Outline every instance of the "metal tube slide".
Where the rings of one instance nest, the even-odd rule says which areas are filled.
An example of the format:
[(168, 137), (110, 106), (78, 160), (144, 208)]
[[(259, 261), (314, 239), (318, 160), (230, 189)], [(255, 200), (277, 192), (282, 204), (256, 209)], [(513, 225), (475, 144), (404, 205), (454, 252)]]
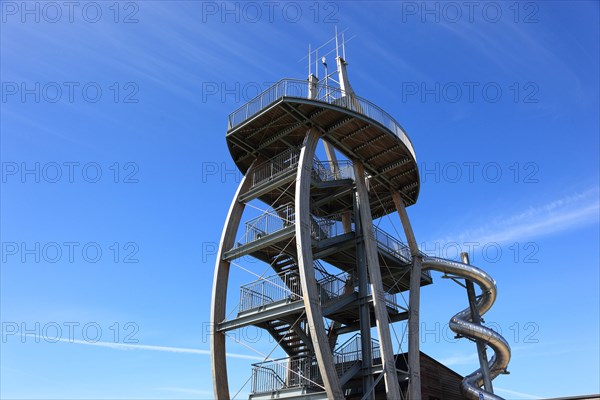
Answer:
[[(510, 346), (504, 338), (496, 332), (489, 328), (472, 322), (471, 312), (469, 306), (451, 318), (449, 325), (451, 330), (460, 335), (474, 339), (479, 339), (487, 344), (495, 353), (488, 362), (491, 380), (495, 378), (500, 374), (505, 372), (511, 356)], [(481, 317), (489, 310), (495, 301), (497, 292), (495, 280), (484, 271), (476, 267), (458, 262), (435, 257), (425, 257), (422, 262), (422, 270), (434, 270), (466, 279), (472, 281), (481, 288), (482, 294), (477, 298), (476, 305)], [(479, 400), (502, 400), (502, 398), (486, 391), (481, 388), (483, 384), (483, 376), (480, 368), (464, 378), (461, 385), (461, 391), (468, 399)]]

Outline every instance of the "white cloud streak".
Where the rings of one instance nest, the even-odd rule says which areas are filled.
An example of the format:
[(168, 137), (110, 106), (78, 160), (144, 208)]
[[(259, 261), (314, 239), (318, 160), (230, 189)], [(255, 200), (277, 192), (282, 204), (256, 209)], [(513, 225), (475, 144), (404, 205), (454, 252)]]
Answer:
[[(185, 348), (168, 346), (148, 345), (128, 343), (104, 342), (100, 341), (96, 342), (67, 338), (52, 338), (52, 341), (46, 339), (45, 341), (50, 343), (57, 342), (76, 344), (115, 349), (123, 351), (142, 350), (175, 353), (202, 355), (210, 355), (210, 351), (203, 349)], [(228, 357), (234, 358), (263, 361), (263, 357), (237, 353), (227, 353)], [(25, 334), (22, 336), (39, 337), (34, 334)]]
[(494, 389), (495, 392), (501, 392), (509, 395), (516, 399), (543, 399), (544, 397), (542, 396), (525, 393), (498, 387), (495, 386)]
[(564, 231), (589, 224), (598, 224), (600, 213), (599, 189), (596, 187), (583, 192), (571, 195), (537, 206), (532, 206), (527, 209), (511, 215), (496, 218), (491, 222), (479, 228), (468, 230), (441, 241), (446, 242), (455, 241), (485, 243), (506, 243), (541, 237), (547, 235)]
[(470, 354), (457, 355), (443, 358), (438, 361), (443, 364), (448, 366), (467, 365), (471, 365), (478, 360), (478, 355), (475, 353), (468, 353)]

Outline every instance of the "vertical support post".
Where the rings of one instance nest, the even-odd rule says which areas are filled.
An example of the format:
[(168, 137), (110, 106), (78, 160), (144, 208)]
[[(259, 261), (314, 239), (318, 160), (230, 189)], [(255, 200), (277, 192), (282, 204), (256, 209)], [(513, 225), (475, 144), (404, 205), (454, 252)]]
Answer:
[(358, 210), (358, 200), (355, 193), (354, 202), (355, 226), (357, 242), (357, 248), (356, 252), (357, 258), (357, 276), (359, 284), (359, 323), (361, 335), (361, 347), (363, 364), (362, 368), (370, 373), (364, 374), (362, 382), (363, 394), (363, 399), (368, 400), (375, 400), (373, 381), (373, 376), (370, 372), (373, 365), (371, 341), (371, 322), (370, 309), (368, 299), (368, 276), (367, 265), (365, 256), (364, 241), (361, 223)]
[(318, 79), (315, 75), (311, 74), (309, 74), (308, 81), (308, 98), (311, 99), (315, 99), (317, 98), (318, 90), (317, 83), (318, 85)]
[(347, 65), (346, 61), (338, 56), (336, 60), (338, 71), (338, 79), (343, 96), (353, 96), (354, 92), (350, 84), (346, 67)]
[(400, 391), (391, 339), (387, 309), (385, 301), (385, 293), (383, 287), (379, 262), (377, 246), (375, 240), (370, 205), (365, 179), (365, 172), (363, 164), (357, 160), (353, 161), (359, 211), (368, 270), (371, 282), (373, 304), (380, 345), (386, 391), (386, 395), (388, 399), (400, 399)]
[[(480, 366), (482, 372), (484, 387), (487, 392), (493, 393), (493, 388), (489, 368), (485, 344), (480, 340), (476, 338), (476, 343)], [(465, 279), (465, 283), (471, 312), (472, 321), (477, 324), (481, 324), (481, 317), (476, 306), (476, 297), (474, 284), (471, 280)], [(462, 262), (465, 264), (470, 264), (468, 253), (462, 251), (461, 256)]]
[(340, 173), (338, 161), (337, 157), (335, 153), (335, 149), (331, 144), (326, 141), (323, 141), (324, 148), (326, 153), (326, 156), (329, 162), (330, 169), (332, 173), (335, 177), (339, 177)]
[(296, 234), (296, 243), (299, 271), (307, 320), (316, 357), (325, 388), (329, 399), (344, 399), (337, 374), (325, 329), (318, 291), (314, 273), (311, 231), (310, 188), (313, 160), (319, 135), (312, 129), (308, 129), (300, 154), (295, 192)]
[[(330, 143), (323, 141), (324, 148), (329, 162), (331, 171), (334, 175), (338, 173), (339, 170), (337, 156), (336, 156), (334, 147)], [(315, 75), (309, 74), (308, 81), (309, 88), (308, 93), (308, 99), (316, 99), (318, 96), (318, 79)]]
[(408, 353), (409, 375), (409, 387), (408, 391), (410, 400), (421, 400), (420, 361), (419, 336), (419, 324), (420, 294), (422, 261), (422, 257), (418, 247), (410, 221), (406, 212), (404, 202), (397, 191), (391, 190), (395, 206), (399, 215), (412, 257), (411, 274), (410, 279), (408, 333)]
[(352, 231), (352, 218), (351, 213), (350, 211), (346, 211), (342, 213), (342, 224), (344, 234), (349, 233)]
[(226, 347), (225, 334), (218, 330), (218, 324), (226, 319), (226, 305), (227, 289), (230, 267), (230, 262), (223, 259), (223, 253), (232, 248), (245, 206), (239, 199), (240, 195), (246, 192), (249, 188), (251, 181), (250, 177), (254, 170), (254, 162), (248, 170), (240, 183), (232, 201), (223, 229), (215, 266), (212, 296), (210, 327), (211, 367), (212, 367), (214, 395), (216, 399), (230, 399), (227, 373), (226, 358)]

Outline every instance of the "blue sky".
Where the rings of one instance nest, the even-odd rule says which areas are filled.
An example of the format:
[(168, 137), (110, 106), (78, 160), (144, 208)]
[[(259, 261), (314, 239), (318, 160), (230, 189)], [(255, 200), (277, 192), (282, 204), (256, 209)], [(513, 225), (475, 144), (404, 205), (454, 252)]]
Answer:
[[(472, 11), (461, 2), (320, 2), (229, 3), (188, 1), (76, 2), (72, 9), (61, 3), (3, 1), (0, 33), (2, 190), (1, 195), (1, 398), (12, 399), (125, 398), (129, 399), (212, 398), (207, 330), (215, 248), (230, 201), (239, 180), (224, 141), (228, 113), (282, 77), (306, 78), (304, 57), (309, 43), (315, 46), (331, 38), (336, 26), (346, 30), (350, 80), (357, 93), (383, 107), (405, 127), (415, 147), (423, 181), (419, 201), (409, 211), (417, 238), (426, 252), (452, 258), (470, 248), (472, 263), (486, 269), (498, 282), (498, 299), (485, 321), (503, 332), (513, 349), (510, 374), (494, 381), (499, 395), (524, 399), (600, 392), (599, 305), (599, 2), (481, 2)], [(473, 343), (454, 340), (446, 327), (450, 316), (467, 305), (463, 290), (436, 275), (435, 284), (422, 290), (422, 350), (464, 375), (477, 367)], [(261, 355), (229, 339), (230, 390), (247, 396), (250, 367)], [(238, 286), (254, 278), (238, 269), (231, 274), (230, 305), (236, 302)], [(251, 346), (266, 354), (274, 345), (263, 337)], [(389, 232), (400, 227), (396, 215), (380, 221)], [(245, 259), (246, 268), (260, 274), (264, 267)], [(253, 342), (259, 331), (245, 331), (246, 342)]]

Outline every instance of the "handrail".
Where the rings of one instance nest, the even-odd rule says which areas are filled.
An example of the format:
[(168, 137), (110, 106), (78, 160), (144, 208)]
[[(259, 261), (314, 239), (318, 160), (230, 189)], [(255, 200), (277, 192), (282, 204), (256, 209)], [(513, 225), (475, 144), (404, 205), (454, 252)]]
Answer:
[(354, 341), (358, 338), (360, 338), (360, 333), (357, 332), (345, 341), (344, 343), (340, 344), (334, 352), (339, 353), (343, 352), (341, 350), (348, 346)]
[[(276, 387), (286, 387), (286, 382), (279, 375), (275, 368), (271, 368), (267, 366), (259, 365), (253, 365), (253, 369), (252, 376), (253, 377), (251, 389), (253, 393), (261, 392), (271, 390)], [(264, 374), (265, 374), (273, 380), (270, 382), (265, 382), (266, 379), (259, 374), (259, 369)]]
[[(251, 177), (251, 187), (253, 188), (267, 181), (273, 180), (280, 176), (285, 172), (289, 172), (296, 167), (299, 159), (300, 151), (299, 149), (292, 147), (272, 158), (258, 165), (254, 170)], [(348, 160), (344, 160), (333, 163), (329, 161), (322, 161), (315, 157), (313, 161), (313, 177), (320, 182), (348, 179), (354, 180), (354, 174), (352, 162)]]
[[(253, 382), (252, 393), (264, 392), (268, 392), (286, 387), (300, 387), (304, 386), (313, 387), (319, 387), (322, 383), (322, 378), (314, 355), (299, 355), (295, 356), (270, 360), (252, 364), (253, 370)], [(335, 367), (338, 375), (342, 375), (355, 362), (362, 360), (362, 344), (358, 332), (336, 349), (333, 353), (335, 363)], [(371, 348), (374, 359), (380, 357), (379, 346), (379, 342), (373, 338), (371, 340)], [(268, 381), (264, 373), (269, 374), (269, 378), (275, 378)]]
[(293, 147), (286, 150), (274, 157), (260, 164), (253, 170), (251, 186), (252, 188), (265, 181), (274, 179), (277, 176), (286, 171), (290, 170), (297, 165), (299, 159), (300, 151), (299, 149)]
[[(269, 210), (258, 216), (246, 222), (246, 227), (245, 232), (242, 238), (236, 242), (238, 246), (252, 242), (273, 233), (295, 224), (295, 212), (293, 203), (287, 203), (273, 210)], [(341, 220), (341, 216), (337, 214), (321, 217), (315, 217), (311, 216), (311, 235), (315, 240), (319, 241), (335, 237), (345, 233)], [(408, 264), (412, 262), (412, 256), (408, 246), (388, 233), (379, 228), (374, 226), (374, 235), (378, 246)], [(431, 271), (422, 271), (423, 276), (431, 277)], [(426, 253), (420, 252), (422, 257), (427, 257)]]
[[(295, 211), (293, 202), (289, 202), (278, 207), (278, 208), (266, 211), (260, 215), (245, 222), (245, 232), (241, 238), (236, 242), (238, 246), (249, 243), (262, 238), (262, 237), (276, 232), (295, 224)], [(325, 217), (313, 217), (311, 214), (311, 236), (316, 240), (322, 240), (334, 237), (344, 233), (340, 215), (332, 215)]]
[(244, 291), (245, 290), (265, 299), (269, 300), (272, 302), (274, 301), (273, 298), (263, 293), (244, 287)]
[(334, 162), (330, 161), (322, 161), (316, 158), (313, 160), (313, 168), (316, 178), (321, 181), (330, 181), (346, 179), (354, 180), (354, 174), (353, 165), (350, 160), (339, 160)]
[(374, 225), (373, 228), (376, 241), (383, 247), (389, 251), (403, 259), (409, 263), (412, 259), (409, 247), (380, 228)]
[[(402, 141), (416, 161), (416, 156), (412, 142), (400, 124), (389, 114), (373, 103), (353, 93), (348, 93), (338, 88), (317, 83), (317, 98), (309, 100), (324, 103), (348, 109), (379, 123)], [(305, 80), (286, 78), (280, 80), (264, 91), (228, 115), (228, 129), (232, 129), (277, 101), (283, 98), (297, 98), (308, 99), (309, 83)]]
[(277, 381), (281, 382), (282, 385), (285, 385), (285, 381), (280, 377), (279, 376), (275, 370), (275, 369), (262, 365), (254, 364), (253, 366), (257, 367), (255, 368), (260, 368), (267, 371), (275, 377)]
[(302, 294), (298, 272), (293, 271), (288, 271), (283, 274), (277, 274), (259, 279), (243, 285), (240, 288), (240, 299), (238, 312), (240, 313), (268, 305), (280, 301), (293, 301), (301, 298)]
[[(240, 287), (240, 299), (238, 312), (241, 313), (280, 301), (293, 301), (302, 299), (302, 292), (299, 273), (295, 270), (291, 270), (281, 274), (276, 274), (253, 281), (245, 284)], [(317, 278), (317, 284), (320, 295), (321, 304), (325, 304), (344, 295), (344, 290), (347, 280), (342, 278), (349, 275), (344, 272), (337, 275), (333, 275), (326, 271), (318, 261), (314, 259), (315, 269), (318, 273)]]

